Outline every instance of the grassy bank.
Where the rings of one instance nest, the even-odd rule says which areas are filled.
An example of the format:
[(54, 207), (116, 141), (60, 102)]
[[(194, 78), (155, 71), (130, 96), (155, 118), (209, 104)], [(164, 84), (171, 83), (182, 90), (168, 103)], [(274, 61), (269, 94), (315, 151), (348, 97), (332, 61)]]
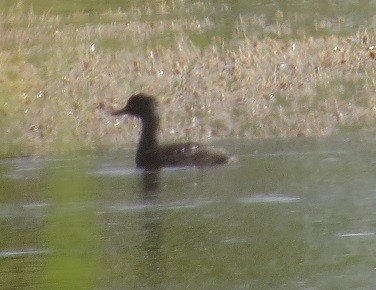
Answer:
[[(322, 19), (314, 23), (314, 31), (307, 31), (297, 24), (305, 21), (304, 15), (286, 16), (280, 11), (271, 23), (261, 15), (244, 15), (237, 18), (225, 34), (221, 33), (211, 17), (195, 17), (218, 8), (198, 2), (189, 6), (150, 2), (145, 6), (124, 11), (107, 11), (94, 14), (86, 11), (63, 15), (36, 13), (17, 5), (0, 17), (0, 117), (0, 155), (39, 154), (52, 154), (104, 148), (116, 148), (133, 144), (138, 139), (139, 123), (135, 120), (110, 117), (109, 112), (124, 105), (129, 95), (138, 91), (156, 95), (161, 104), (162, 119), (161, 138), (166, 139), (192, 139), (206, 141), (211, 138), (242, 138), (326, 135), (342, 131), (373, 127), (376, 122), (375, 76), (376, 60), (376, 39), (374, 30), (359, 30), (355, 33), (346, 33), (347, 18)], [(222, 12), (229, 8), (222, 4)]]

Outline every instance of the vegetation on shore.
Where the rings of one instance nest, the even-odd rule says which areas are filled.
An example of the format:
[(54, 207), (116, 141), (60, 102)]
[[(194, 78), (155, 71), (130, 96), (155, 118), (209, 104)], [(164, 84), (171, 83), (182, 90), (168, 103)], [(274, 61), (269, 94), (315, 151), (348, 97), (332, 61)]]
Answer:
[[(84, 11), (66, 15), (26, 12), (19, 4), (0, 16), (0, 156), (39, 154), (50, 154), (122, 147), (137, 141), (140, 123), (133, 119), (115, 118), (108, 113), (124, 105), (130, 94), (141, 92), (156, 95), (161, 105), (162, 122), (161, 139), (191, 139), (205, 141), (211, 138), (252, 138), (306, 136), (321, 136), (348, 130), (374, 127), (376, 120), (376, 46), (375, 30), (359, 30), (354, 34), (342, 33), (347, 19), (323, 19), (315, 23), (314, 33), (305, 30), (295, 23), (304, 21), (304, 15), (286, 18), (281, 11), (275, 15), (273, 23), (266, 20), (262, 15), (244, 15), (237, 18), (226, 34), (220, 33), (211, 17), (195, 17), (195, 11), (213, 11), (202, 2), (186, 7), (151, 2), (141, 8), (100, 12), (93, 16), (91, 12)], [(156, 13), (164, 17), (152, 17)], [(169, 17), (175, 13), (179, 17)], [(221, 9), (227, 9), (225, 3)]]

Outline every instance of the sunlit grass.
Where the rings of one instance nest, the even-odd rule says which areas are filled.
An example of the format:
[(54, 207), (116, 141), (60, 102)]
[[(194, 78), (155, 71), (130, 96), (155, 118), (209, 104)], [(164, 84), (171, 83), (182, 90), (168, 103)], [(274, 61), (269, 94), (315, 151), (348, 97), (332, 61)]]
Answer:
[[(0, 71), (1, 155), (46, 154), (83, 151), (124, 146), (137, 140), (139, 125), (135, 120), (125, 121), (110, 116), (109, 111), (124, 105), (129, 95), (140, 91), (158, 96), (163, 114), (161, 133), (164, 140), (172, 138), (182, 139), (239, 138), (307, 136), (319, 136), (341, 132), (343, 128), (373, 128), (376, 120), (375, 83), (375, 59), (372, 55), (372, 46), (376, 43), (374, 31), (364, 29), (354, 33), (348, 31), (347, 19), (316, 18), (310, 31), (303, 24), (310, 21), (305, 14), (286, 15), (279, 11), (272, 22), (262, 14), (246, 14), (225, 24), (216, 22), (215, 8), (220, 16), (230, 10), (229, 6), (198, 2), (191, 6), (183, 2), (147, 2), (141, 7), (133, 6), (127, 10), (109, 10), (93, 14), (84, 10), (69, 14), (35, 13), (18, 4), (0, 17)], [(342, 83), (351, 90), (342, 89)]]

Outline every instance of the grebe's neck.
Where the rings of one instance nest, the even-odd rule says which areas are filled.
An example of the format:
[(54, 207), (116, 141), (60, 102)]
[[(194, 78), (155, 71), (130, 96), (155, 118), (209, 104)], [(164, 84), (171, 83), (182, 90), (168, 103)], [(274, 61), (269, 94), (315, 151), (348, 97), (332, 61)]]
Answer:
[(138, 150), (141, 151), (157, 148), (158, 144), (157, 139), (157, 132), (159, 125), (159, 119), (157, 115), (153, 114), (154, 115), (147, 116), (142, 118), (142, 130), (141, 137)]

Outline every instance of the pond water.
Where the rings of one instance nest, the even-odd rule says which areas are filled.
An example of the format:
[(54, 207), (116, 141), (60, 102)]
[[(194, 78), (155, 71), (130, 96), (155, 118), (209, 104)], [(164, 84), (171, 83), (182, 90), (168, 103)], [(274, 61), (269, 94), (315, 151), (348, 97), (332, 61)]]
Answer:
[(23, 158), (2, 160), (0, 164), (0, 289), (50, 288), (53, 283), (72, 289), (92, 288), (105, 289), (165, 288), (174, 289), (308, 289), (370, 289), (376, 284), (374, 259), (376, 248), (376, 170), (375, 137), (366, 133), (318, 139), (308, 139), (232, 141), (218, 143), (237, 156), (237, 162), (223, 167), (200, 169), (169, 169), (156, 173), (147, 173), (134, 169), (134, 150), (80, 158), (42, 159)]

